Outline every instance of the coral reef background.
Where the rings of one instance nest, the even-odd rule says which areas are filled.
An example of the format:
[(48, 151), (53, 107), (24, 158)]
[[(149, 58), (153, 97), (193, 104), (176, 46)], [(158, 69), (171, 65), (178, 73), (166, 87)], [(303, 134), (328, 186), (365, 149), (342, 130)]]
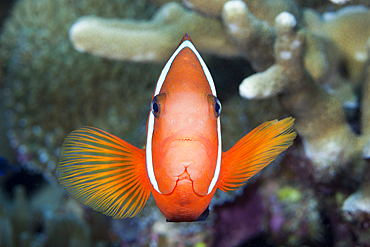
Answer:
[[(221, 0), (205, 1), (117, 0), (105, 2), (95, 0), (61, 1), (43, 0), (18, 0), (0, 4), (0, 96), (0, 156), (19, 169), (9, 169), (0, 176), (0, 246), (263, 246), (370, 246), (370, 172), (368, 160), (370, 156), (370, 71), (369, 63), (370, 43), (370, 13), (368, 1), (354, 0), (342, 5), (336, 5), (329, 1), (286, 1), (229, 1)], [(167, 223), (151, 199), (142, 212), (133, 219), (113, 220), (84, 207), (68, 196), (58, 184), (55, 171), (60, 147), (65, 136), (74, 129), (87, 125), (98, 127), (118, 136), (139, 147), (144, 147), (147, 115), (154, 86), (165, 61), (173, 51), (185, 32), (189, 33), (212, 72), (223, 108), (221, 119), (224, 151), (230, 147), (246, 133), (264, 121), (291, 115), (297, 119), (296, 128), (299, 136), (293, 147), (240, 190), (234, 193), (217, 192), (211, 204), (211, 213), (206, 222), (181, 224)]]

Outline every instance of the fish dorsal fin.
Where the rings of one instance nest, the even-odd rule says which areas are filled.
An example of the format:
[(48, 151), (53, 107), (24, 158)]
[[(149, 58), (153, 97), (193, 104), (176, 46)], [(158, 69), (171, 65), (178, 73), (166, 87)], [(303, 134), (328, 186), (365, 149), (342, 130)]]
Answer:
[(149, 181), (146, 176), (145, 163), (145, 151), (134, 146), (126, 142), (119, 138), (99, 129), (91, 127), (85, 127), (74, 131), (67, 136), (60, 151), (60, 157), (58, 165), (58, 178), (61, 185), (79, 202), (114, 218), (121, 218), (132, 217), (141, 211), (150, 195)]
[(253, 130), (236, 143), (231, 149), (222, 154), (222, 168), (218, 188), (225, 192), (232, 190), (236, 190), (240, 187), (245, 184), (248, 179), (253, 176), (273, 161), (282, 152), (291, 146), (296, 136), (296, 134), (293, 128), (294, 119), (290, 117), (279, 121), (275, 120), (266, 122), (262, 124)]

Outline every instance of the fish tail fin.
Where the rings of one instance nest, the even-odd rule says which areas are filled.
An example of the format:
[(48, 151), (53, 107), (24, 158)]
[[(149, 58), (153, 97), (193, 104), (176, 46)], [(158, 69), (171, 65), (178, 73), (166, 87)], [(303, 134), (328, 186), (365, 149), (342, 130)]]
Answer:
[(95, 210), (114, 218), (121, 218), (132, 217), (141, 211), (150, 195), (150, 189), (145, 166), (145, 151), (134, 146), (102, 130), (92, 127), (84, 127), (70, 133), (66, 138), (61, 149), (58, 167), (58, 178), (61, 185), (79, 202), (90, 207)]
[(236, 190), (240, 187), (245, 184), (248, 179), (257, 173), (273, 161), (282, 152), (292, 145), (293, 141), (296, 137), (296, 133), (293, 128), (294, 119), (290, 117), (279, 121), (277, 120), (266, 122), (257, 127), (240, 140), (229, 150), (222, 154), (222, 160), (220, 176), (218, 187), (221, 190), (225, 192), (232, 190)]

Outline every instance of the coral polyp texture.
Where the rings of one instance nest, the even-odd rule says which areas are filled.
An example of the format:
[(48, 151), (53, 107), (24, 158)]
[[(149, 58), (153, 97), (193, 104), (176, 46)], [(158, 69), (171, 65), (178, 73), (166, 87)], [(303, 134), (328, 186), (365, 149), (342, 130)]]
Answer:
[[(118, 1), (112, 4), (121, 5), (120, 9), (115, 7), (99, 8), (95, 9), (86, 3), (78, 2), (79, 9), (72, 9), (68, 1), (60, 1), (54, 4), (52, 1), (40, 0), (35, 5), (33, 1), (19, 1), (15, 6), (12, 12), (12, 16), (4, 25), (1, 37), (1, 93), (6, 110), (7, 122), (9, 129), (7, 135), (10, 139), (11, 146), (16, 150), (18, 161), (28, 168), (37, 172), (48, 171), (52, 178), (55, 169), (59, 148), (66, 134), (78, 126), (100, 124), (113, 131), (115, 123), (120, 123), (120, 128), (114, 130), (118, 133), (130, 132), (132, 141), (140, 141), (130, 126), (136, 126), (136, 133), (140, 132), (141, 128), (145, 129), (145, 116), (148, 108), (135, 102), (151, 95), (150, 90), (146, 91), (146, 86), (152, 83), (151, 75), (157, 76), (159, 67), (148, 65), (137, 65), (113, 63), (89, 56), (82, 56), (72, 48), (68, 39), (68, 29), (80, 13), (99, 14), (106, 16), (131, 16), (134, 8), (140, 17), (145, 17), (140, 8), (146, 9), (145, 2), (131, 3), (127, 1), (123, 4)], [(132, 87), (139, 84), (132, 82), (138, 79), (141, 83), (140, 87)], [(142, 73), (139, 79), (140, 67), (148, 73)], [(90, 1), (91, 6), (96, 6), (99, 2)], [(141, 125), (139, 117), (141, 113), (143, 118)], [(51, 21), (49, 17), (53, 15), (56, 19)], [(108, 121), (100, 121), (104, 119), (111, 119)]]
[[(124, 246), (128, 245), (187, 246), (238, 246), (249, 243), (260, 246), (275, 244), (287, 246), (369, 246), (370, 205), (370, 61), (370, 9), (364, 6), (347, 6), (360, 3), (369, 6), (368, 1), (358, 0), (346, 1), (256, 0), (198, 0), (138, 0), (89, 1), (18, 0), (2, 26), (0, 41), (0, 84), (3, 116), (0, 121), (6, 121), (6, 136), (22, 171), (0, 176), (0, 246)], [(295, 128), (299, 136), (292, 148), (235, 194), (217, 192), (210, 206), (212, 213), (205, 223), (183, 224), (167, 223), (156, 208), (152, 197), (137, 218), (126, 220), (113, 220), (85, 208), (70, 198), (57, 184), (55, 169), (60, 147), (65, 136), (74, 129), (87, 125), (99, 127), (141, 147), (145, 144), (146, 121), (153, 89), (164, 62), (168, 59), (185, 33), (189, 35), (209, 66), (219, 92), (223, 108), (222, 116), (223, 150), (227, 150), (243, 135), (264, 121), (289, 116), (295, 117)], [(27, 183), (9, 188), (14, 181), (25, 181), (24, 174), (40, 174), (43, 186), (32, 193)], [(13, 156), (1, 152), (0, 156)]]

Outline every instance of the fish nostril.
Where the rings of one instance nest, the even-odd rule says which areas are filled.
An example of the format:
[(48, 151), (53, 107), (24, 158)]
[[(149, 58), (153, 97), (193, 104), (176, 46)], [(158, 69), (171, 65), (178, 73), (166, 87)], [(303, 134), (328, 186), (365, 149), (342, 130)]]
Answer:
[(178, 175), (178, 180), (185, 180), (183, 179), (191, 180), (190, 177), (189, 173), (185, 170), (179, 177)]

